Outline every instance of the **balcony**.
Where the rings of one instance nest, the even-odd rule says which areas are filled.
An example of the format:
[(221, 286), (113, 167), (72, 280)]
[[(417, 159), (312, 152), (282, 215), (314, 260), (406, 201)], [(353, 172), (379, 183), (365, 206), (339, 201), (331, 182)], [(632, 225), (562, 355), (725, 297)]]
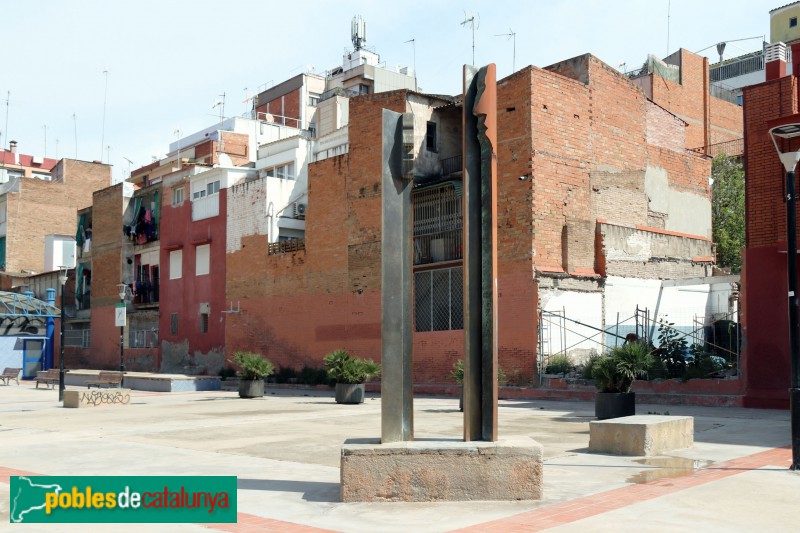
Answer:
[(192, 220), (197, 221), (213, 217), (219, 215), (219, 194), (214, 194), (214, 195), (192, 200)]
[(442, 177), (447, 177), (455, 175), (459, 175), (460, 176), (463, 170), (463, 160), (462, 155), (457, 155), (449, 158), (441, 159), (442, 173)]
[(268, 244), (268, 255), (276, 255), (290, 253), (305, 250), (305, 238), (292, 238), (287, 240)]

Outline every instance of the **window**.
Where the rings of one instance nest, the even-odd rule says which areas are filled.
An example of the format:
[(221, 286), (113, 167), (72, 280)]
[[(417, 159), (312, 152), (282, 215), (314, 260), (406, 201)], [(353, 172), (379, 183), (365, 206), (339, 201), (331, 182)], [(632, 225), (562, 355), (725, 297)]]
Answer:
[(319, 102), (320, 96), (319, 94), (310, 93), (309, 96), (309, 101), (308, 105), (311, 106), (317, 106)]
[(210, 270), (210, 245), (207, 244), (196, 246), (196, 276), (205, 275), (209, 274)]
[(172, 190), (172, 206), (177, 206), (183, 204), (184, 200), (184, 187), (179, 187)]
[(266, 176), (280, 179), (291, 180), (295, 180), (295, 166), (293, 162), (282, 165), (266, 169)]
[(463, 271), (461, 266), (451, 268), (414, 272), (414, 304), (415, 328), (417, 332), (457, 330), (463, 329), (463, 302), (462, 281)]
[(797, 17), (791, 17), (789, 23), (789, 27), (796, 27), (797, 25)]
[(178, 331), (178, 313), (171, 313), (170, 318), (170, 333), (173, 335), (177, 335)]
[(456, 189), (453, 183), (445, 183), (437, 186), (424, 188), (413, 193), (413, 230), (414, 264), (417, 265), (460, 260), (462, 256), (462, 231), (463, 225), (461, 191)]
[(217, 194), (218, 194), (220, 186), (220, 182), (221, 181), (217, 180), (212, 182), (192, 184), (192, 199), (196, 200)]
[(436, 127), (436, 123), (432, 122), (427, 122), (426, 137), (426, 149), (430, 152), (437, 152), (437, 144)]
[(208, 332), (209, 322), (209, 314), (207, 313), (201, 313), (200, 316), (200, 332), (202, 333), (206, 333)]
[(182, 250), (175, 250), (170, 252), (170, 270), (169, 272), (171, 280), (178, 279), (182, 278)]

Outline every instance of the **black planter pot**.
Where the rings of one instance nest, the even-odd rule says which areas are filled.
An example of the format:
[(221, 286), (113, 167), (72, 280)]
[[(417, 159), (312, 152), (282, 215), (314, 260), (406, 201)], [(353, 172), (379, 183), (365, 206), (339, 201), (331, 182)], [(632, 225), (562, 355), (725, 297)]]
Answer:
[(365, 386), (363, 383), (359, 384), (336, 383), (335, 394), (336, 403), (343, 404), (358, 404), (363, 403), (365, 395)]
[(241, 379), (239, 383), (239, 396), (242, 398), (256, 398), (264, 396), (264, 379), (250, 380)]
[(635, 415), (635, 393), (631, 392), (625, 393), (609, 393), (597, 392), (595, 400), (595, 414), (598, 420), (602, 420)]

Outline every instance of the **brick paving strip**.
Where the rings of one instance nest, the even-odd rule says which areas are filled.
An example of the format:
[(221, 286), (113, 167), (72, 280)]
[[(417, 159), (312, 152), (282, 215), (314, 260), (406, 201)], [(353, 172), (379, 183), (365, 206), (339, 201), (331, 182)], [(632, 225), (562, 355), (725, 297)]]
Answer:
[(461, 532), (479, 532), (484, 533), (496, 531), (505, 533), (541, 531), (594, 516), (732, 476), (740, 473), (759, 469), (771, 465), (785, 465), (787, 469), (791, 463), (791, 447), (781, 447), (709, 466), (677, 477), (667, 477), (644, 483), (632, 485), (548, 506), (509, 517), (480, 524), (457, 530)]
[[(787, 446), (773, 449), (699, 469), (682, 476), (664, 478), (644, 483), (632, 485), (551, 505), (531, 511), (457, 530), (461, 532), (478, 532), (485, 533), (494, 531), (506, 533), (539, 531), (573, 522), (725, 478), (744, 472), (755, 470), (771, 465), (788, 466), (791, 462), (791, 448)], [(232, 532), (284, 532), (301, 533), (324, 532), (328, 530), (237, 512), (237, 524), (199, 524), (207, 528)], [(10, 484), (9, 476), (34, 476), (41, 475), (0, 466), (0, 482)]]

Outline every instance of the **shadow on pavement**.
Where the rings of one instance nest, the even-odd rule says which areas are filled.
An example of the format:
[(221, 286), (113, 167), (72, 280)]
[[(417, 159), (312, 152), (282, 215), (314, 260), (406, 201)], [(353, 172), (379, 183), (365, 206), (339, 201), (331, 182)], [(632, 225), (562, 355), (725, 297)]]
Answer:
[(336, 483), (305, 481), (282, 480), (260, 479), (246, 479), (238, 478), (237, 488), (241, 490), (255, 490), (277, 492), (289, 492), (302, 493), (302, 499), (311, 502), (340, 502), (340, 485)]

